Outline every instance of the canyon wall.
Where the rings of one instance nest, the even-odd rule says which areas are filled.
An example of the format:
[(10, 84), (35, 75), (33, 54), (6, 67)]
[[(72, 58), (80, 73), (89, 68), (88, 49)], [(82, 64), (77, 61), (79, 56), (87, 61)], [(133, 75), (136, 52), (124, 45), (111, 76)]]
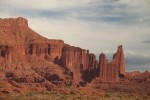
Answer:
[(117, 51), (113, 56), (113, 58), (111, 62), (108, 62), (107, 58), (106, 58), (105, 54), (101, 53), (99, 59), (100, 74), (100, 78), (102, 82), (117, 82), (119, 81), (119, 77), (123, 77), (125, 74), (125, 62), (123, 50), (121, 45), (119, 46), (118, 47)]
[[(124, 75), (125, 73), (125, 61), (122, 46), (119, 46), (117, 51), (113, 56), (112, 62), (108, 62), (106, 58), (105, 54), (101, 53), (99, 59), (100, 60), (96, 60), (96, 55), (92, 53), (87, 50), (77, 47), (71, 46), (67, 44), (63, 43), (65, 42), (61, 40), (48, 39), (41, 36), (28, 27), (28, 21), (25, 19), (21, 17), (18, 18), (2, 19), (0, 19), (0, 65), (1, 65), (0, 69), (5, 72), (13, 72), (11, 73), (17, 72), (17, 71), (14, 70), (18, 70), (18, 73), (22, 72), (24, 69), (24, 72), (28, 73), (27, 77), (28, 76), (32, 73), (33, 78), (35, 74), (36, 77), (43, 77), (51, 81), (56, 80), (52, 82), (58, 84), (61, 81), (69, 83), (70, 82), (72, 82), (70, 80), (75, 83), (85, 82), (89, 82), (98, 77), (101, 82), (117, 82), (119, 81), (119, 77)], [(23, 74), (20, 74), (20, 78)]]

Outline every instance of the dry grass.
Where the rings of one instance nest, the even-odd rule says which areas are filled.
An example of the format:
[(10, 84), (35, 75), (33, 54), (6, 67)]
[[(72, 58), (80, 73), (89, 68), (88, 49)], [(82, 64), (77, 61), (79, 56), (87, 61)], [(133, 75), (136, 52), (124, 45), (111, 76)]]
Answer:
[(51, 91), (37, 92), (31, 91), (33, 92), (21, 93), (14, 93), (2, 94), (1, 92), (0, 96), (0, 100), (150, 100), (150, 97), (145, 95), (141, 96), (134, 96), (134, 94), (125, 93), (113, 92), (109, 93), (111, 92), (106, 92), (104, 96), (92, 95), (85, 95), (81, 93), (78, 93), (72, 90), (69, 94), (56, 92), (57, 91)]

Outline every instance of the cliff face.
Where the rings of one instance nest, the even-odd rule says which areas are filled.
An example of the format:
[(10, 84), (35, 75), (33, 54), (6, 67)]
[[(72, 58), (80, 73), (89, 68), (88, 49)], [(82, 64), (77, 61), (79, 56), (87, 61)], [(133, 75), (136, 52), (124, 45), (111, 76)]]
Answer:
[(106, 55), (102, 53), (101, 55), (100, 53), (100, 60), (99, 64), (100, 70), (100, 78), (102, 82), (118, 82), (119, 80), (118, 66), (117, 65), (115, 61), (113, 60), (112, 62), (108, 62), (108, 61), (105, 56)]
[(125, 62), (124, 55), (123, 51), (122, 46), (118, 46), (117, 53), (114, 54), (113, 57), (115, 61), (115, 64), (116, 62), (118, 67), (119, 73), (119, 75), (124, 75), (125, 73)]
[(47, 39), (41, 36), (28, 27), (28, 23), (26, 19), (19, 17), (20, 18), (0, 19), (0, 66), (1, 64), (0, 70), (5, 74), (6, 78), (10, 79), (13, 81), (20, 83), (20, 82), (29, 83), (37, 83), (41, 84), (42, 87), (45, 83), (51, 85), (50, 83), (57, 84), (74, 84), (72, 83), (78, 84), (81, 82), (89, 82), (95, 78), (95, 77), (99, 77), (102, 82), (118, 82), (119, 80), (119, 75), (124, 75), (125, 73), (125, 63), (123, 51), (122, 46), (118, 47), (117, 53), (114, 54), (112, 62), (108, 62), (108, 61), (103, 53), (100, 55), (99, 62), (96, 60), (96, 56), (92, 53), (91, 53), (87, 50), (77, 47), (71, 46), (66, 44), (61, 40), (57, 40)]
[(118, 46), (117, 52), (113, 55), (113, 58), (111, 62), (108, 62), (108, 61), (105, 56), (106, 55), (102, 53), (101, 55), (100, 53), (99, 61), (100, 73), (100, 77), (101, 81), (106, 82), (118, 82), (119, 80), (120, 75), (122, 78), (125, 74), (125, 62), (124, 55), (123, 51), (122, 46)]
[(82, 81), (82, 79), (85, 80), (89, 81), (90, 80), (96, 76), (97, 66), (98, 68), (98, 63), (96, 59), (96, 56), (94, 54), (90, 54), (89, 51), (89, 50), (82, 49), (80, 48), (67, 45), (65, 45), (62, 50), (61, 65), (61, 66), (66, 67), (72, 72), (73, 72), (73, 75), (76, 81)]
[(19, 18), (12, 18), (6, 19), (8, 18), (2, 19), (0, 17), (0, 27), (27, 27), (28, 25), (28, 21), (25, 19), (21, 17), (17, 17)]

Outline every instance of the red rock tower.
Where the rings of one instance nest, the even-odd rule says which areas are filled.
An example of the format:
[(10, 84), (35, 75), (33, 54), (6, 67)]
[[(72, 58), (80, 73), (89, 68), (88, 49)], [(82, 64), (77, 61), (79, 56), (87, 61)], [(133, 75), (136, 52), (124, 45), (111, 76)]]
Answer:
[(119, 80), (118, 67), (117, 68), (115, 61), (114, 63), (114, 59), (112, 62), (108, 63), (108, 61), (105, 56), (105, 54), (101, 53), (99, 58), (100, 62), (99, 60), (100, 74), (100, 80), (103, 82), (118, 82)]
[(101, 53), (99, 59), (99, 64), (100, 72), (99, 77), (100, 75), (100, 80), (103, 82), (118, 82), (119, 80), (119, 76), (124, 76), (125, 72), (125, 60), (123, 50), (121, 45), (119, 46), (118, 47), (117, 52), (113, 55), (113, 59), (112, 61), (108, 63), (108, 61), (105, 56), (105, 54)]
[(105, 56), (105, 54), (101, 53), (99, 58), (99, 62), (100, 72), (100, 79), (104, 82), (108, 81), (107, 80), (106, 76), (107, 78), (107, 73), (108, 61)]
[(118, 67), (119, 75), (124, 75), (125, 73), (125, 60), (123, 51), (122, 46), (121, 44), (120, 46), (118, 46), (117, 52), (113, 55), (113, 59), (114, 59), (116, 64)]

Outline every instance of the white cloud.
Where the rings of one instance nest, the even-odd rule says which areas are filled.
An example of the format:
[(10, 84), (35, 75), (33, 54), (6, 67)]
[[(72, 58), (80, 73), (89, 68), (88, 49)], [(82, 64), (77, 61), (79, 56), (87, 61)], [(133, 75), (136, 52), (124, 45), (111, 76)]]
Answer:
[(54, 10), (67, 8), (70, 7), (74, 7), (78, 6), (83, 5), (86, 3), (90, 2), (92, 0), (27, 0), (23, 1), (19, 0), (11, 0), (11, 3), (10, 0), (3, 0), (3, 3), (7, 5), (10, 5), (15, 8), (30, 9), (50, 9)]
[(111, 52), (109, 50), (105, 50), (104, 52), (105, 54), (109, 54)]
[[(116, 51), (116, 47), (121, 44), (123, 45), (126, 54), (132, 56), (138, 55), (143, 57), (150, 56), (150, 47), (145, 42), (143, 45), (142, 41), (150, 40), (150, 27), (148, 26), (150, 22), (149, 14), (150, 8), (147, 0), (142, 1), (140, 0), (27, 0), (23, 1), (19, 0), (5, 0), (1, 0), (0, 7), (0, 17), (10, 17), (25, 16), (29, 21), (29, 25), (32, 29), (36, 31), (42, 35), (50, 39), (55, 38), (64, 40), (66, 43), (88, 49), (92, 52), (98, 54), (103, 51), (108, 54), (112, 54)], [(42, 11), (46, 11), (46, 13), (41, 13)]]
[(136, 55), (136, 53), (134, 51), (130, 50), (127, 49), (125, 52), (125, 54), (130, 55)]
[(145, 54), (141, 54), (145, 57), (150, 57), (150, 55)]

